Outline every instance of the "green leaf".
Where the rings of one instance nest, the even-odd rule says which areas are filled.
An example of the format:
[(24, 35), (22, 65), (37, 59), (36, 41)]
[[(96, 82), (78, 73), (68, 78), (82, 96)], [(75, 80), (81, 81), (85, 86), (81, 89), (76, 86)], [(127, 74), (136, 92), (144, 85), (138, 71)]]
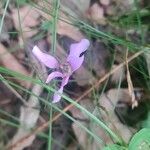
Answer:
[(111, 144), (113, 145), (109, 145), (103, 148), (103, 150), (126, 150), (128, 148), (115, 144)]
[(141, 130), (134, 135), (131, 140), (129, 144), (129, 150), (150, 150), (150, 128), (145, 128)]

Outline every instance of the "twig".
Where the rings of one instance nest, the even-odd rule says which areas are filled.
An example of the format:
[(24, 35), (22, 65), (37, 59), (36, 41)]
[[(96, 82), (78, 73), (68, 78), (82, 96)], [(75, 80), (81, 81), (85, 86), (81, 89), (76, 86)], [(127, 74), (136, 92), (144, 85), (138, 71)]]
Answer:
[(127, 76), (128, 89), (130, 97), (131, 97), (132, 108), (133, 110), (133, 108), (138, 106), (138, 103), (135, 98), (134, 89), (133, 84), (131, 78), (130, 71), (129, 73), (129, 68), (127, 60), (128, 54), (128, 50), (127, 48), (126, 55), (126, 59), (125, 57), (126, 62)]

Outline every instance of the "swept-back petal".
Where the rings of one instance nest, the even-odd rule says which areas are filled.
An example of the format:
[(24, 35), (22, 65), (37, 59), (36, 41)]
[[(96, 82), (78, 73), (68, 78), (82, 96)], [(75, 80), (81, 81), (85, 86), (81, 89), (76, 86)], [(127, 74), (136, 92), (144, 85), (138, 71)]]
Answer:
[(53, 79), (59, 77), (63, 78), (64, 75), (60, 72), (56, 71), (54, 72), (52, 72), (52, 73), (48, 75), (46, 82), (47, 83), (48, 83)]
[(90, 44), (89, 40), (87, 39), (82, 39), (81, 41), (77, 43), (71, 44), (70, 48), (70, 52), (68, 57), (71, 56), (75, 56), (79, 57), (82, 52), (86, 51)]
[(70, 47), (70, 52), (67, 59), (67, 63), (68, 61), (69, 63), (70, 64), (72, 68), (72, 72), (73, 72), (79, 68), (82, 64), (84, 60), (84, 55), (80, 56), (84, 51), (86, 51), (90, 44), (89, 40), (85, 39), (83, 39), (78, 43), (72, 44)]
[(58, 63), (57, 59), (52, 56), (42, 52), (37, 46), (34, 46), (32, 51), (35, 56), (36, 56), (38, 60), (44, 64), (46, 66), (50, 68), (55, 68), (59, 67), (59, 63)]
[[(60, 101), (61, 97), (60, 93), (61, 95), (63, 93), (63, 89), (66, 84), (67, 84), (69, 80), (69, 76), (67, 76), (63, 78), (60, 89), (56, 92), (55, 91), (52, 103), (56, 103)], [(59, 93), (59, 94), (58, 95), (58, 93)]]
[(68, 83), (70, 76), (65, 76), (67, 77), (64, 77), (62, 81), (61, 86), (65, 86), (67, 83), (68, 85)]
[(79, 69), (82, 64), (84, 60), (84, 56), (80, 57), (76, 57), (72, 56), (73, 57), (69, 57), (68, 61), (71, 66), (72, 72), (72, 73), (78, 69)]

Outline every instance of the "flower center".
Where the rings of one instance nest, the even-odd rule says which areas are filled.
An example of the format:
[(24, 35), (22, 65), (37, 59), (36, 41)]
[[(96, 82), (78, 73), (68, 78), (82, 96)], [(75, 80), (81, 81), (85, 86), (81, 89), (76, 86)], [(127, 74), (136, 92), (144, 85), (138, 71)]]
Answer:
[(60, 68), (63, 74), (69, 76), (67, 75), (71, 75), (72, 71), (70, 64), (67, 62), (62, 64), (61, 63)]

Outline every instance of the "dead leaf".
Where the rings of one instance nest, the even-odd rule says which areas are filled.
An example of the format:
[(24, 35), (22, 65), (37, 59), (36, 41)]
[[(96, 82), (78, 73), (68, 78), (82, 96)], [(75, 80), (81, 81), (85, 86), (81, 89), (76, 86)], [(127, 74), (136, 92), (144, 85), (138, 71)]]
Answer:
[(82, 66), (77, 70), (79, 71), (76, 71), (73, 75), (73, 76), (75, 79), (78, 85), (82, 86), (94, 83), (95, 80), (96, 82), (96, 78), (93, 76), (91, 72), (86, 69), (84, 69), (86, 68)]
[(103, 7), (101, 7), (98, 3), (94, 3), (88, 10), (87, 13), (87, 17), (91, 20), (98, 24), (105, 25), (106, 23), (106, 18), (104, 16), (104, 11)]
[(58, 34), (63, 35), (70, 37), (75, 40), (78, 41), (79, 41), (84, 38), (83, 34), (80, 32), (78, 28), (63, 21), (59, 21), (57, 26), (58, 30)]
[(77, 18), (81, 19), (84, 15), (86, 11), (89, 7), (90, 3), (90, 0), (85, 0), (87, 1), (83, 0), (74, 1), (70, 0), (62, 0), (61, 3), (61, 8), (66, 11), (67, 11), (68, 14), (72, 14), (71, 15), (76, 17)]
[(80, 16), (81, 18), (81, 12), (78, 7), (75, 3), (76, 3), (76, 1), (68, 0), (63, 0), (59, 2), (61, 3), (60, 7), (61, 9), (66, 11), (67, 13), (72, 15), (73, 16), (77, 18)]
[[(125, 78), (125, 67), (124, 66), (119, 69), (113, 74), (112, 74), (111, 78), (111, 82), (116, 83), (116, 84), (119, 83), (119, 82), (124, 80)], [(117, 65), (113, 65), (112, 69), (117, 67)]]
[(110, 0), (99, 0), (101, 4), (106, 6), (110, 4)]
[[(114, 110), (116, 105), (117, 105), (118, 100), (123, 100), (128, 103), (129, 101), (130, 103), (131, 99), (127, 89), (111, 89), (113, 90), (109, 90), (108, 92), (101, 95), (99, 101), (99, 106), (94, 106), (93, 102), (90, 100), (86, 99), (81, 101), (80, 104), (83, 107), (99, 118), (102, 121), (114, 132), (118, 135), (122, 137), (127, 143), (136, 131), (136, 129), (129, 127), (121, 123), (117, 116), (116, 115)], [(71, 109), (72, 115), (83, 125), (89, 129), (97, 136), (101, 138), (106, 144), (110, 144), (114, 142), (112, 140), (110, 137), (106, 132), (104, 129), (90, 121), (90, 117), (89, 119), (84, 113), (84, 112), (79, 111), (77, 108), (72, 108), (74, 109)], [(98, 142), (94, 139), (91, 141), (89, 141), (89, 134), (80, 127), (75, 123), (73, 123), (73, 128), (78, 141), (82, 147), (84, 149), (93, 150), (102, 149), (104, 145), (104, 143), (100, 143)]]
[[(64, 36), (67, 36), (75, 40), (75, 41), (79, 41), (84, 38), (84, 35), (80, 32), (79, 28), (78, 28), (73, 25), (72, 24), (72, 23), (69, 18), (64, 12), (60, 11), (59, 12), (59, 18), (61, 19), (58, 19), (57, 24), (57, 33)], [(53, 17), (52, 16), (48, 14), (43, 12), (44, 11), (39, 11), (42, 17), (43, 16), (45, 19), (53, 21)], [(39, 5), (43, 7), (47, 7), (48, 10), (52, 10), (52, 6), (47, 4), (45, 1), (45, 4), (42, 0), (42, 2), (39, 2)]]
[[(106, 14), (114, 17), (118, 17), (128, 12), (129, 11), (130, 11), (135, 8), (135, 5), (133, 0), (124, 0), (126, 1), (120, 0), (111, 0), (109, 5), (107, 5), (106, 10)], [(104, 1), (106, 0), (101, 0)]]
[(77, 0), (79, 1), (74, 1), (74, 2), (79, 10), (80, 10), (80, 11), (83, 15), (87, 9), (88, 9), (90, 4), (90, 0)]
[[(7, 47), (4, 47), (1, 43), (0, 46), (0, 61), (3, 65), (5, 67), (9, 69), (22, 74), (26, 76), (29, 76), (29, 72), (22, 66), (14, 56), (10, 53), (9, 52), (6, 48)], [(22, 85), (28, 87), (29, 84), (27, 82), (23, 81), (21, 81), (19, 80)], [(11, 62), (9, 61), (7, 60), (11, 60)]]
[[(76, 108), (72, 108), (74, 109), (71, 109), (72, 114), (76, 119), (77, 117), (77, 121), (81, 123), (83, 126), (87, 128), (98, 137), (107, 143), (111, 143), (111, 139), (110, 138), (102, 128), (94, 123), (84, 112), (85, 111), (80, 111)], [(104, 143), (99, 142), (95, 139), (89, 140), (89, 138), (92, 138), (88, 133), (75, 123), (74, 122), (72, 126), (74, 131), (74, 132), (80, 145), (81, 145), (83, 149), (92, 150), (102, 149), (102, 148), (104, 145)], [(100, 110), (96, 109), (98, 108), (94, 106), (93, 102), (89, 99), (85, 99), (81, 101), (80, 100), (80, 105), (99, 118), (101, 118), (100, 114)]]
[(92, 46), (92, 42), (91, 45), (87, 53), (87, 55), (85, 59), (87, 66), (87, 68), (90, 68), (90, 70), (94, 71), (96, 75), (96, 76), (100, 77), (104, 76), (109, 69), (109, 61), (107, 61), (111, 59), (111, 54), (108, 50), (106, 46), (104, 45), (105, 44), (99, 41), (96, 41)]
[(32, 28), (37, 26), (39, 23), (38, 19), (40, 15), (39, 14), (37, 10), (36, 12), (36, 9), (30, 6), (24, 6), (24, 7), (17, 9), (13, 9), (12, 12), (12, 17), (14, 22), (15, 28), (19, 31), (21, 31), (22, 30), (24, 38), (28, 38), (33, 36), (34, 35), (38, 32), (35, 28), (34, 31)]
[(101, 113), (105, 123), (107, 123), (107, 126), (112, 130), (119, 135), (128, 143), (128, 142), (135, 131), (136, 130), (123, 124), (120, 121), (116, 115), (114, 111), (115, 107), (116, 106), (118, 101), (121, 100), (127, 103), (129, 103), (131, 100), (131, 98), (128, 92), (128, 89), (112, 89), (107, 92), (107, 93), (102, 95), (99, 100), (99, 103), (104, 109)]
[[(20, 118), (19, 117), (20, 123), (20, 127), (17, 132), (14, 136), (10, 143), (9, 142), (8, 147), (10, 147), (14, 144), (17, 144), (10, 150), (22, 150), (27, 147), (31, 145), (35, 138), (35, 134), (34, 134), (22, 142), (17, 143), (20, 139), (24, 137), (30, 133), (32, 128), (35, 127), (37, 121), (39, 116), (40, 111), (39, 108), (39, 103), (38, 98), (31, 95), (31, 96), (28, 102), (28, 106), (23, 106), (21, 107)], [(32, 90), (33, 93), (37, 95), (40, 95), (42, 88), (41, 86), (37, 85), (35, 85)]]
[[(78, 141), (82, 148), (87, 150), (91, 150), (91, 147), (89, 143), (88, 142), (88, 133), (82, 129), (82, 128), (77, 125), (78, 124), (73, 123), (72, 127), (76, 136)], [(84, 127), (88, 128), (88, 127), (87, 123), (81, 122), (80, 122)]]
[[(73, 129), (77, 139), (79, 143), (83, 149), (91, 150), (91, 149), (93, 150), (95, 149), (92, 149), (92, 145), (94, 145), (90, 143), (89, 138), (89, 134), (78, 125), (79, 124), (73, 123), (72, 126)], [(78, 109), (79, 108), (74, 107), (70, 110), (74, 118), (76, 118), (84, 127), (89, 128), (90, 121), (89, 117)], [(81, 106), (82, 106), (91, 112), (93, 112), (94, 109), (94, 105), (92, 103), (90, 99), (85, 99), (80, 102)]]

